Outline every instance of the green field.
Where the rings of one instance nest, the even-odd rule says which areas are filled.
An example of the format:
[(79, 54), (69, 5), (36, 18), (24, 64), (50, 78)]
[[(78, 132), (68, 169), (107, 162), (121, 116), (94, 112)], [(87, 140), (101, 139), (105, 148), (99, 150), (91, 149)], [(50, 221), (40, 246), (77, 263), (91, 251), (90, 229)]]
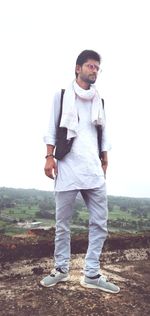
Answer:
[[(31, 190), (7, 188), (0, 188), (0, 230), (1, 234), (14, 234), (26, 232), (27, 228), (24, 228), (27, 222), (33, 223), (40, 222), (42, 226), (46, 226), (51, 227), (55, 225), (55, 204), (53, 192), (41, 191), (35, 189)], [(137, 231), (150, 230), (150, 199), (146, 198), (144, 199), (136, 198), (120, 197), (108, 196), (108, 206), (109, 210), (108, 217), (108, 227), (110, 231)], [(75, 205), (74, 213), (71, 225), (74, 232), (89, 228), (88, 227), (88, 212), (81, 198), (78, 198)], [(21, 227), (18, 226), (22, 223)]]

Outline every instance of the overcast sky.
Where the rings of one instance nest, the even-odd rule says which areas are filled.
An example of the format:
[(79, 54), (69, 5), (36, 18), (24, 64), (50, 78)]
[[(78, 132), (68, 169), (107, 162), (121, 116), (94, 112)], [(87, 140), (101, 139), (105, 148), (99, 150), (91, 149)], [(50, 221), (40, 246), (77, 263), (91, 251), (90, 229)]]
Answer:
[(102, 57), (102, 71), (97, 81), (97, 87), (104, 98), (107, 117), (111, 139), (112, 149), (109, 155), (109, 166), (107, 176), (108, 194), (139, 197), (150, 197), (150, 147), (149, 143), (150, 129), (150, 56), (149, 33), (150, 28), (149, 7), (149, 1), (143, 0), (68, 0), (57, 0), (53, 1), (41, 0), (0, 0), (0, 107), (1, 111), (0, 118), (0, 186), (43, 189), (44, 190), (53, 190), (53, 181), (44, 175), (44, 167), (46, 150), (43, 141), (43, 136), (47, 128), (52, 98), (55, 91), (66, 87), (74, 78), (74, 68), (77, 55), (84, 49), (92, 49), (98, 51)]

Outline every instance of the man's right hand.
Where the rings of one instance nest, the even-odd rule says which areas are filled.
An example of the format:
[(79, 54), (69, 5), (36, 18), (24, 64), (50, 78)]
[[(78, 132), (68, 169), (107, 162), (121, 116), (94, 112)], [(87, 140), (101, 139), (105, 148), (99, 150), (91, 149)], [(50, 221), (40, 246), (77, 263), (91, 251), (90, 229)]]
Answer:
[(54, 176), (58, 175), (57, 174), (57, 166), (56, 162), (53, 157), (49, 157), (46, 159), (45, 168), (44, 166), (45, 175), (52, 179), (54, 179)]

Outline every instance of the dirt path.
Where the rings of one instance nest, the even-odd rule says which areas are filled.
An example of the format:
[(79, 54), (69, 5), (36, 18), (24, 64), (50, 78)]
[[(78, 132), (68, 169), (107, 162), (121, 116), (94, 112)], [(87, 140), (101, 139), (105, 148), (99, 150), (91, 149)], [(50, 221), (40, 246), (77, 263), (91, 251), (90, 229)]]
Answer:
[(84, 255), (72, 255), (70, 274), (70, 282), (58, 284), (54, 287), (48, 289), (40, 287), (39, 282), (42, 277), (49, 273), (53, 265), (52, 259), (44, 258), (39, 259), (21, 260), (13, 263), (5, 262), (1, 265), (0, 286), (0, 316), (7, 316), (11, 315), (20, 316), (93, 316), (126, 316), (150, 316), (150, 261), (143, 258), (143, 260), (120, 262), (112, 264), (108, 260), (104, 260), (102, 267), (102, 272), (112, 280), (119, 285), (121, 289), (120, 293), (116, 295), (108, 294), (98, 290), (85, 289), (80, 286), (79, 281), (82, 274), (83, 259)]

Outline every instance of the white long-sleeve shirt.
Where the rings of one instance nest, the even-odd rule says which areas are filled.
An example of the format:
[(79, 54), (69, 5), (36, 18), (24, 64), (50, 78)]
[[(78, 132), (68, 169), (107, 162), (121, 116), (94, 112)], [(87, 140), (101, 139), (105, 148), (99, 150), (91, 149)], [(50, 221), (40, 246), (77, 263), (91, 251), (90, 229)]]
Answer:
[[(55, 179), (55, 191), (66, 191), (78, 189), (89, 189), (99, 187), (105, 180), (103, 171), (99, 157), (98, 145), (97, 130), (95, 126), (91, 121), (91, 110), (92, 102), (77, 97), (75, 103), (77, 109), (79, 120), (79, 125), (78, 136), (74, 139), (71, 150), (61, 161), (57, 161), (58, 173)], [(54, 145), (55, 147), (56, 141), (56, 134), (60, 109), (60, 101), (61, 91), (55, 94), (51, 110), (48, 132), (44, 137), (44, 142), (47, 144)], [(102, 151), (108, 151), (110, 148), (107, 138), (106, 127), (107, 126), (103, 127), (102, 140)]]

